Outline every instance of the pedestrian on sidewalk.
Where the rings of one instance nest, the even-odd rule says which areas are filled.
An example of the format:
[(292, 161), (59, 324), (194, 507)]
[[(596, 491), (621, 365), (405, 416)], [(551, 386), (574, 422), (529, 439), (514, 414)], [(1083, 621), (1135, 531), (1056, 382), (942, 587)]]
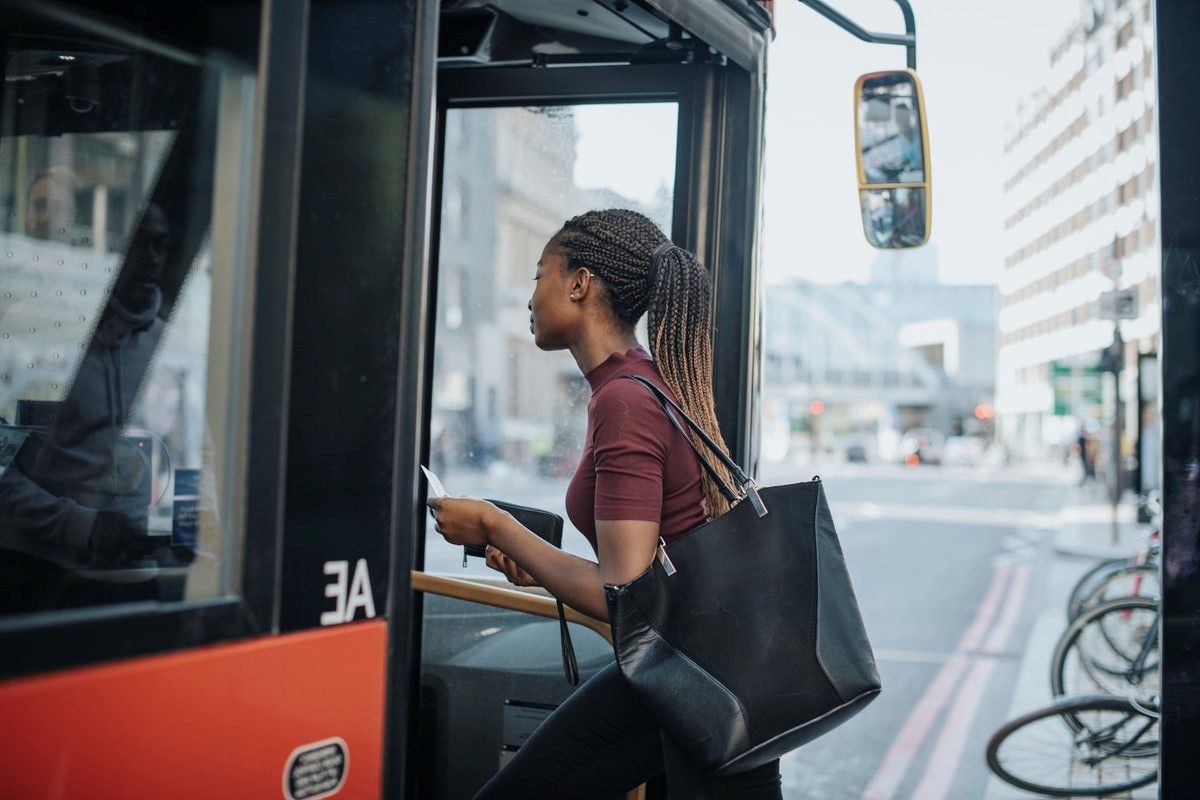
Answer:
[(1081, 427), (1079, 431), (1076, 447), (1081, 460), (1082, 474), (1080, 481), (1080, 486), (1096, 482), (1096, 457), (1098, 449), (1098, 443), (1093, 435)]

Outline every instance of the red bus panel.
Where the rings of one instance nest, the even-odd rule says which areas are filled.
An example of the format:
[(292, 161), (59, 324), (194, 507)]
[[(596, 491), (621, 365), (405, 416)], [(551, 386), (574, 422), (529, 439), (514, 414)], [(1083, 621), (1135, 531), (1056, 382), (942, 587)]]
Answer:
[(211, 798), (257, 800), (282, 797), (320, 798), (336, 790), (339, 798), (379, 798), (380, 792), (387, 625), (381, 620), (206, 648), (2, 683), (0, 692), (0, 796), (18, 798)]

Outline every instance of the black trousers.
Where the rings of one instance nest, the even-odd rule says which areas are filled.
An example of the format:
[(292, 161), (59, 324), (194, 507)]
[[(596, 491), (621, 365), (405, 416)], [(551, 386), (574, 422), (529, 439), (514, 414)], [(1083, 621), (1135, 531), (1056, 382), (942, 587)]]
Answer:
[(663, 735), (648, 711), (642, 706), (614, 662), (585, 682), (539, 726), (513, 757), (476, 795), (476, 800), (613, 800), (664, 772), (670, 800), (782, 800), (778, 759), (746, 773), (723, 778), (707, 778), (697, 773), (674, 744)]

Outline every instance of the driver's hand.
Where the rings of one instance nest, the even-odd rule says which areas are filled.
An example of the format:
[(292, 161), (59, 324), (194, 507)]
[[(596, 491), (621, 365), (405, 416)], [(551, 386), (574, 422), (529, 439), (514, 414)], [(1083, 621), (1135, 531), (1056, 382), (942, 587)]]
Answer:
[(97, 512), (89, 542), (89, 549), (93, 559), (120, 564), (134, 563), (144, 558), (150, 549), (146, 528), (130, 517), (120, 512), (102, 510)]

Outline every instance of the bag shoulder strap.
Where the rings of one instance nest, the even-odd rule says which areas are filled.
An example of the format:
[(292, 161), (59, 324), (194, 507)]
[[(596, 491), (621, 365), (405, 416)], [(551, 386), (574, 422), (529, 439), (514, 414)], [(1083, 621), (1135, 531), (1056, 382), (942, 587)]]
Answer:
[[(683, 435), (695, 452), (702, 466), (712, 479), (722, 494), (731, 505), (747, 497), (760, 517), (766, 515), (767, 510), (758, 494), (757, 485), (708, 434), (701, 426), (697, 423), (668, 395), (659, 387), (642, 375), (627, 374), (622, 377), (637, 381), (651, 391), (672, 423)], [(742, 492), (736, 492), (726, 484), (703, 452), (680, 422), (680, 416), (705, 445), (730, 472)]]
[(565, 616), (564, 603), (556, 598), (556, 603), (560, 626), (560, 642), (564, 672), (568, 683), (572, 686), (577, 686), (579, 682), (579, 671), (571, 637)]

